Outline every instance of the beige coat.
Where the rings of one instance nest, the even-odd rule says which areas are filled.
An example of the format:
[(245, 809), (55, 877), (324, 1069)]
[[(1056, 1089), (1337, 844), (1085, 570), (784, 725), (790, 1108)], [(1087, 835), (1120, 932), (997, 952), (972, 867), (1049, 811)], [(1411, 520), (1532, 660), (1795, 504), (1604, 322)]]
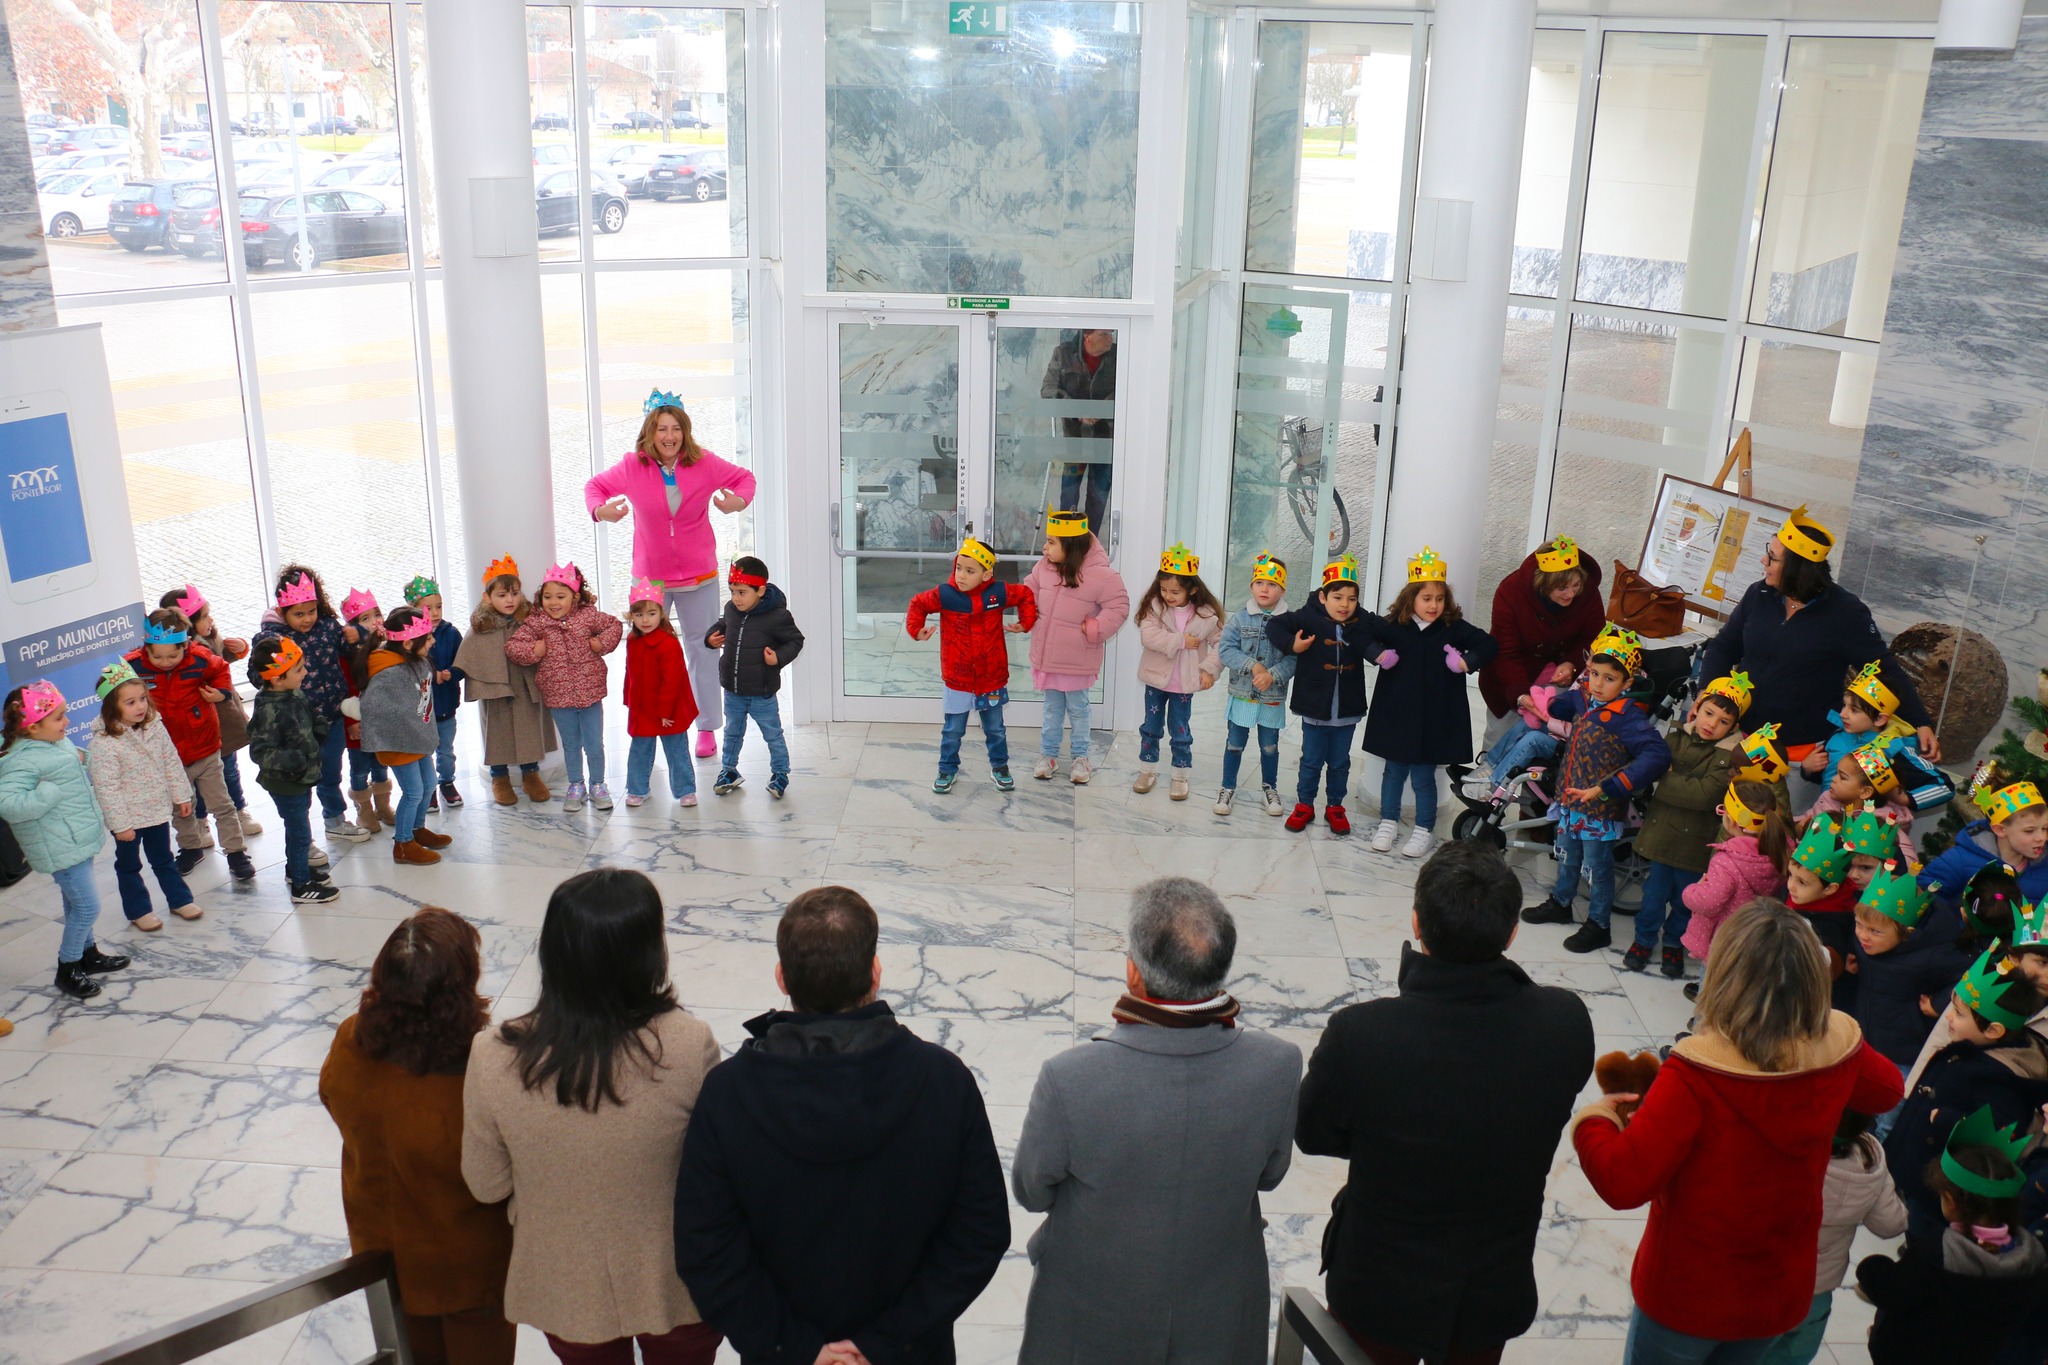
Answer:
[(460, 645), (453, 663), (465, 673), (464, 699), (480, 703), (485, 745), (484, 762), (489, 765), (536, 764), (559, 747), (555, 729), (541, 699), (534, 667), (512, 664), (505, 656), (504, 645), (511, 632), (503, 630), (471, 630)]
[(596, 1114), (556, 1103), (552, 1080), (535, 1092), (521, 1086), (512, 1047), (490, 1028), (474, 1040), (465, 1084), (462, 1174), (471, 1192), (484, 1204), (509, 1199), (514, 1243), (504, 1299), (505, 1316), (576, 1343), (597, 1343), (640, 1334), (660, 1334), (701, 1319), (677, 1273), (673, 1233), (673, 1200), (684, 1135), (705, 1075), (722, 1056), (708, 1026), (677, 1009), (658, 1017), (649, 1028), (661, 1065), (652, 1069), (636, 1059), (616, 1075), (621, 1105), (604, 1104)]

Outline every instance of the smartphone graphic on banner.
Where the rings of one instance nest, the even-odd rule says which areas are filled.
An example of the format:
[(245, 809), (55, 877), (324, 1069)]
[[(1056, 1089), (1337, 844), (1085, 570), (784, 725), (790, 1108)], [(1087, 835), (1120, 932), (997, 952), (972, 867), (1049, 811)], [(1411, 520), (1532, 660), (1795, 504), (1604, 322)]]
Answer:
[(9, 597), (18, 604), (38, 601), (91, 584), (97, 575), (64, 395), (50, 392), (0, 400), (0, 554), (4, 554)]

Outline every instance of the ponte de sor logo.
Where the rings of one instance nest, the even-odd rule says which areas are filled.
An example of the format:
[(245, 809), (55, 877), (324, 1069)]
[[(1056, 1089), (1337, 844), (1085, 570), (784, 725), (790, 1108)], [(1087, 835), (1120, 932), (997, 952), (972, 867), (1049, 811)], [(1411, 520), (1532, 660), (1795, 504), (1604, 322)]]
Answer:
[(57, 465), (53, 464), (44, 467), (13, 472), (10, 476), (10, 498), (17, 501), (46, 495), (61, 490), (61, 481)]

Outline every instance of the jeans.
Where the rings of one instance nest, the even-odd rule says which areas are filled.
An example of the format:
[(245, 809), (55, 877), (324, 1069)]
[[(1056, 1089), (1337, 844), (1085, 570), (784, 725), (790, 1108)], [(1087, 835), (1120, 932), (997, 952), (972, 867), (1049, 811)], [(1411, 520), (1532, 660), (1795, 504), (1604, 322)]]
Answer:
[(1346, 793), (1351, 761), (1350, 750), (1356, 727), (1354, 723), (1343, 725), (1304, 725), (1301, 757), (1297, 787), (1297, 803), (1312, 805), (1316, 796), (1318, 779), (1327, 768), (1328, 805), (1341, 807)]
[(390, 780), (390, 770), (375, 759), (374, 752), (358, 748), (346, 750), (350, 775), (350, 787), (352, 792), (364, 792), (372, 783)]
[(439, 741), (434, 757), (439, 782), (444, 784), (453, 783), (457, 772), (455, 745), (459, 717), (452, 715), (445, 719), (436, 719), (436, 725)]
[(991, 769), (1008, 769), (1007, 734), (1002, 706), (998, 706), (971, 713), (966, 711), (947, 713), (944, 718), (939, 759), (939, 771), (941, 775), (957, 773), (961, 745), (970, 713), (979, 715)]
[(595, 1344), (570, 1343), (548, 1333), (549, 1345), (563, 1365), (634, 1365), (634, 1345), (637, 1340), (643, 1365), (712, 1365), (722, 1337), (708, 1322), (682, 1325), (660, 1335), (644, 1334), (636, 1338), (622, 1338)]
[(430, 756), (407, 763), (394, 765), (388, 769), (398, 785), (399, 797), (395, 807), (393, 837), (396, 842), (409, 842), (420, 824), (427, 795), (433, 786)]
[(1811, 1365), (1819, 1350), (1831, 1312), (1833, 1294), (1831, 1290), (1817, 1293), (1812, 1301), (1807, 1318), (1797, 1328), (1774, 1339), (1760, 1359), (1763, 1365)]
[(1562, 742), (1545, 731), (1520, 725), (1507, 731), (1486, 751), (1485, 758), (1496, 782), (1503, 780), (1517, 770), (1536, 764), (1546, 762), (1557, 754), (1562, 747)]
[(63, 909), (63, 927), (59, 952), (59, 964), (77, 962), (94, 940), (94, 928), (101, 907), (93, 876), (93, 861), (89, 859), (52, 873), (60, 890)]
[(1405, 785), (1413, 789), (1416, 805), (1415, 828), (1419, 830), (1432, 830), (1437, 814), (1437, 769), (1435, 765), (1405, 764), (1385, 761), (1382, 783), (1380, 819), (1398, 822), (1401, 817)]
[(311, 825), (310, 820), (312, 792), (284, 794), (271, 792), (272, 801), (279, 814), (284, 830), (286, 872), (288, 883), (293, 886), (303, 886), (310, 878)]
[(1682, 890), (1702, 879), (1702, 873), (1682, 870), (1650, 860), (1644, 885), (1642, 901), (1635, 918), (1635, 941), (1647, 949), (1657, 946), (1660, 927), (1664, 944), (1669, 947), (1680, 947), (1692, 914), (1682, 900)]
[(1554, 841), (1560, 857), (1560, 871), (1553, 890), (1553, 898), (1561, 905), (1570, 907), (1576, 897), (1582, 864), (1589, 884), (1589, 922), (1605, 927), (1609, 924), (1614, 897), (1614, 841), (1592, 840), (1568, 835), (1560, 831)]
[[(1235, 790), (1244, 749), (1250, 737), (1249, 728), (1227, 721), (1226, 750), (1223, 763), (1222, 787)], [(1276, 787), (1278, 778), (1280, 727), (1258, 726), (1261, 770), (1264, 787)]]
[[(489, 765), (488, 772), (493, 779), (509, 776), (509, 766), (504, 764)], [(533, 773), (537, 772), (540, 765), (536, 763), (519, 764), (522, 774)]]
[(589, 782), (594, 785), (604, 783), (606, 764), (603, 733), (603, 707), (601, 700), (581, 708), (549, 708), (549, 714), (559, 734), (568, 782), (578, 784), (585, 782), (587, 766)]
[(170, 909), (188, 905), (195, 899), (177, 869), (171, 849), (171, 827), (168, 821), (151, 826), (135, 829), (131, 840), (115, 842), (115, 869), (124, 916), (132, 922), (152, 913), (150, 895), (140, 873), (145, 857)]
[(240, 811), (247, 806), (241, 783), (237, 754), (223, 750), (222, 755), (222, 772), (224, 784), (235, 810)]
[(1058, 758), (1060, 751), (1063, 725), (1070, 726), (1070, 755), (1075, 759), (1086, 757), (1090, 751), (1090, 721), (1092, 704), (1089, 690), (1061, 691), (1047, 689), (1043, 695), (1043, 716), (1041, 730), (1041, 757)]
[(1638, 1307), (1633, 1310), (1624, 1349), (1624, 1365), (1758, 1365), (1777, 1338), (1763, 1338), (1726, 1342), (1683, 1335), (1658, 1324)]
[(1172, 692), (1146, 685), (1144, 717), (1140, 727), (1141, 742), (1139, 756), (1140, 762), (1148, 766), (1157, 763), (1162, 733), (1169, 738), (1172, 766), (1178, 770), (1192, 767), (1192, 735), (1189, 722), (1192, 694)]
[(771, 774), (786, 776), (789, 772), (789, 757), (780, 717), (777, 695), (747, 696), (727, 692), (724, 696), (725, 725), (721, 762), (723, 768), (736, 769), (745, 736), (747, 724), (750, 717), (759, 729), (770, 754)]
[(630, 738), (626, 784), (626, 795), (643, 797), (648, 794), (657, 745), (661, 749), (668, 772), (672, 796), (679, 799), (696, 791), (689, 737), (685, 730), (662, 736), (634, 736)]
[(341, 794), (340, 786), (343, 755), (346, 751), (345, 721), (338, 714), (328, 718), (328, 730), (321, 743), (322, 775), (317, 787), (318, 797), (324, 819), (330, 822), (342, 819), (348, 807)]
[(718, 584), (714, 581), (690, 590), (667, 590), (663, 606), (674, 611), (685, 658), (687, 673), (698, 709), (696, 728), (702, 731), (717, 730), (722, 722), (722, 689), (719, 684), (720, 651), (703, 644), (704, 636), (721, 620), (724, 603)]

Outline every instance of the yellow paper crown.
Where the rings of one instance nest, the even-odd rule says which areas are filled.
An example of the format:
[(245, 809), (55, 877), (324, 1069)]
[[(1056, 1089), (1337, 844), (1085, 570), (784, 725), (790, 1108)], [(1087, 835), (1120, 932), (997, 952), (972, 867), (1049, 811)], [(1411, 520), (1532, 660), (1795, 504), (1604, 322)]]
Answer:
[(997, 562), (997, 555), (989, 546), (971, 537), (966, 537), (956, 552), (956, 557), (967, 557), (979, 564), (986, 570), (993, 571)]
[(1725, 791), (1723, 801), (1723, 812), (1731, 824), (1745, 833), (1754, 834), (1762, 830), (1765, 823), (1765, 813), (1752, 810), (1738, 796), (1735, 785), (1731, 783)]
[(1536, 563), (1539, 571), (1548, 573), (1566, 571), (1578, 567), (1581, 561), (1578, 547), (1574, 539), (1568, 536), (1560, 536), (1548, 545), (1537, 550)]
[(1426, 544), (1420, 553), (1408, 561), (1408, 579), (1410, 583), (1447, 581), (1448, 571), (1446, 561)]
[(1045, 526), (1048, 535), (1063, 537), (1088, 533), (1090, 528), (1085, 515), (1076, 511), (1047, 509)]
[(1199, 571), (1199, 557), (1187, 549), (1184, 544), (1177, 542), (1161, 555), (1160, 572), (1186, 577), (1196, 576)]
[(1590, 651), (1592, 657), (1608, 656), (1623, 664), (1629, 673), (1633, 674), (1639, 666), (1642, 655), (1642, 645), (1638, 633), (1610, 624), (1604, 626), (1593, 642)]
[[(1833, 543), (1832, 533), (1822, 524), (1807, 515), (1806, 508), (1803, 504), (1792, 512), (1779, 530), (1777, 537), (1790, 552), (1812, 562), (1822, 562), (1827, 558)], [(1811, 532), (1819, 532), (1824, 539), (1816, 538)]]
[(1851, 681), (1847, 689), (1850, 694), (1860, 698), (1876, 708), (1881, 718), (1890, 718), (1897, 710), (1900, 704), (1898, 696), (1880, 680), (1880, 665), (1878, 661), (1872, 661), (1864, 666)]
[(1269, 581), (1285, 589), (1287, 578), (1287, 566), (1268, 553), (1262, 553), (1255, 558), (1251, 582)]
[(1775, 744), (1779, 726), (1773, 722), (1760, 727), (1742, 740), (1742, 749), (1751, 762), (1737, 772), (1737, 776), (1749, 780), (1774, 783), (1783, 779), (1789, 771), (1789, 764)]
[(1715, 679), (1702, 688), (1701, 699), (1712, 696), (1724, 697), (1735, 706), (1739, 717), (1747, 712), (1752, 702), (1754, 687), (1746, 672), (1739, 671)]
[(519, 577), (519, 569), (515, 559), (508, 553), (491, 562), (484, 573), (482, 580), (486, 585), (496, 577), (503, 576)]
[(1339, 583), (1348, 583), (1356, 586), (1359, 582), (1359, 566), (1355, 557), (1347, 554), (1325, 565), (1322, 576), (1322, 586), (1326, 588)]
[(2039, 788), (2032, 781), (2020, 781), (1987, 794), (1979, 794), (1976, 801), (1985, 810), (1993, 824), (2002, 824), (2023, 810), (2047, 805)]
[(1851, 757), (1862, 771), (1880, 796), (1886, 796), (1898, 788), (1898, 780), (1889, 758), (1889, 753), (1881, 743), (1871, 743), (1860, 746), (1851, 752)]

